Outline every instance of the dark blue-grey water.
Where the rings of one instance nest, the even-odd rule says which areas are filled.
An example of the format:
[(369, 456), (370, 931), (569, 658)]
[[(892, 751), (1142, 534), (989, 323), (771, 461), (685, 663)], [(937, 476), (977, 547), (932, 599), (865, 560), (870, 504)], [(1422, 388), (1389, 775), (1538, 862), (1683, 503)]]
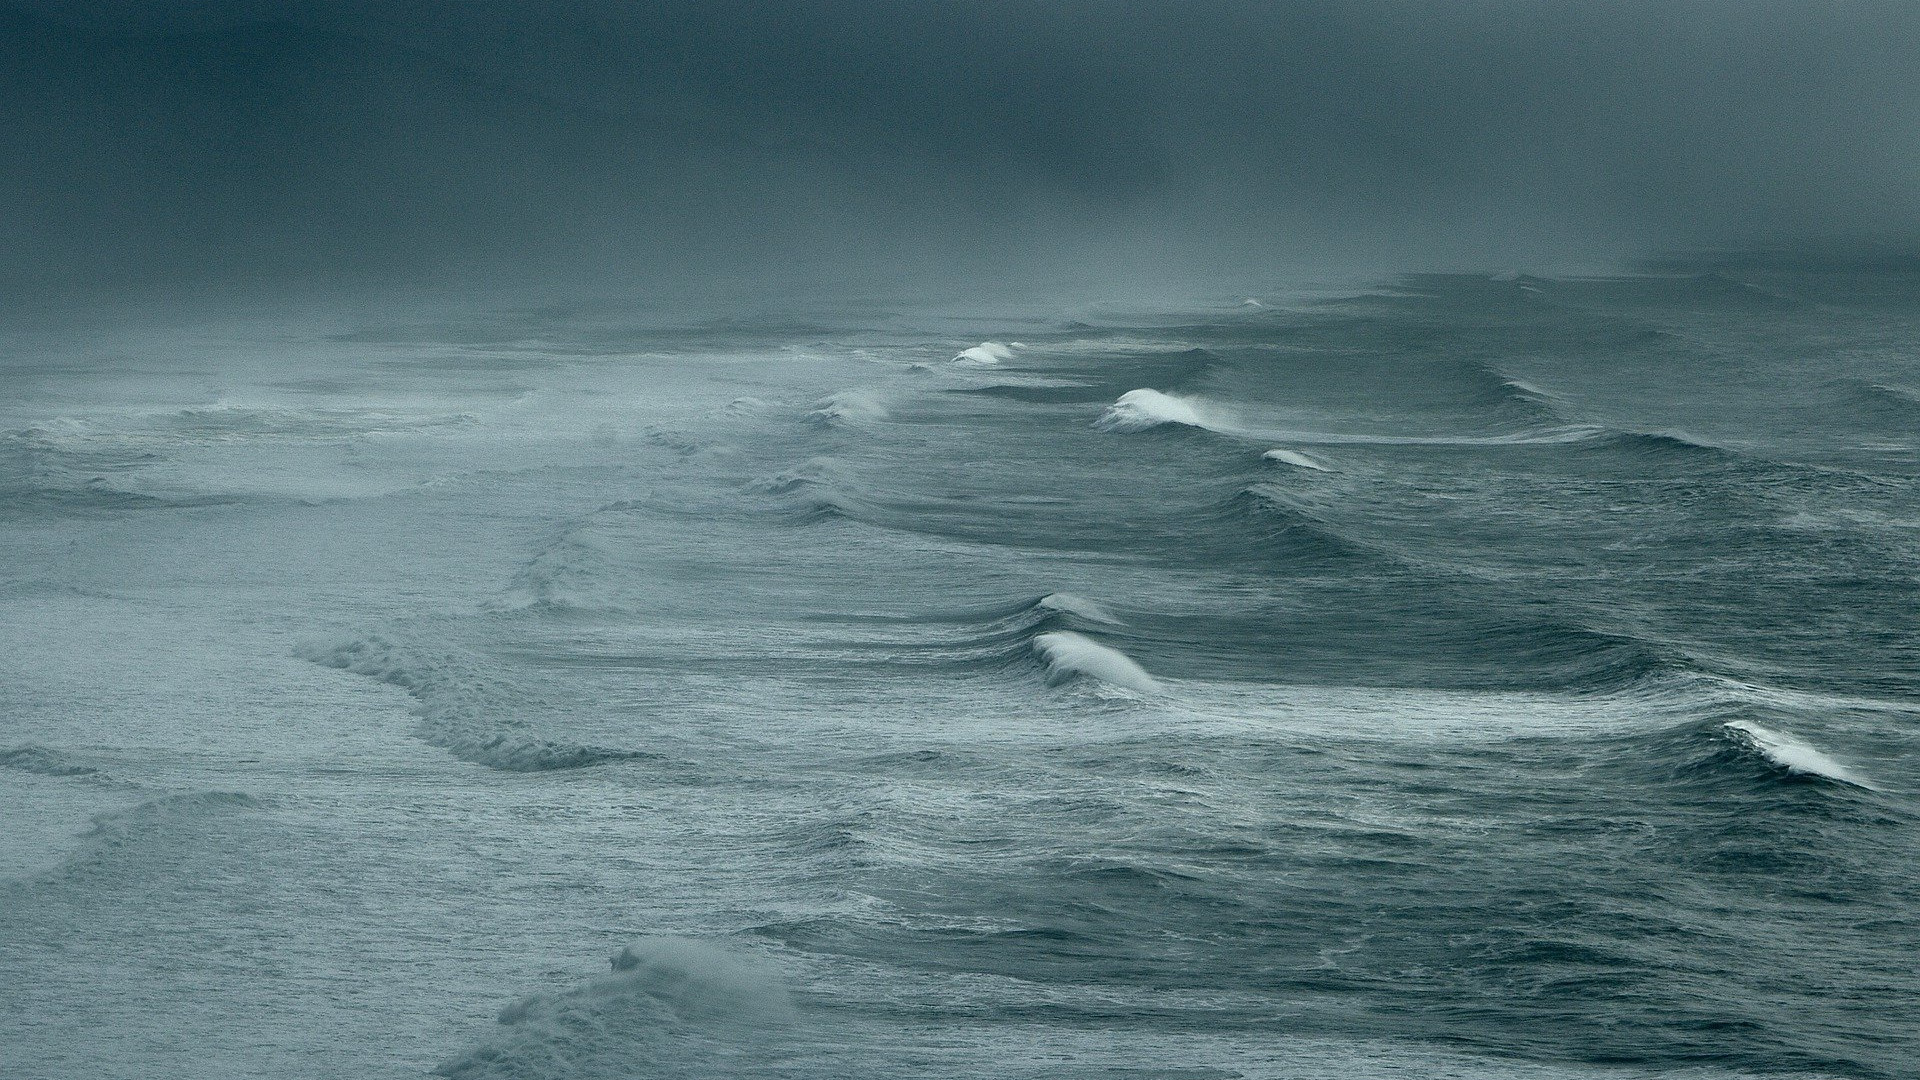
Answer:
[(618, 309), (418, 309), (10, 333), (0, 364), (0, 911), (0, 1073), (8, 1077), (1452, 1077), (1913, 1077), (1920, 1047), (1920, 281), (1913, 276), (1773, 273), (1572, 280), (1432, 276), (1366, 292), (988, 316), (866, 309), (684, 321)]

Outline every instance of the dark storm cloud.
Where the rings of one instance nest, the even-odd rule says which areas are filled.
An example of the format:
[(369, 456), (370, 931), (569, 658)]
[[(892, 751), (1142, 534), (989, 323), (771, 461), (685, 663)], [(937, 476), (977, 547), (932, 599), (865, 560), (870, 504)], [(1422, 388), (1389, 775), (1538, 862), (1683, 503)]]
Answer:
[(1368, 261), (1471, 262), (1814, 239), (1910, 240), (1920, 223), (1920, 5), (1783, 3), (972, 3), (712, 0), (698, 3), (426, 6), (360, 3), (32, 4), (0, 17), (5, 254), (9, 279), (126, 277), (574, 263), (647, 275), (744, 273), (778, 263), (803, 273), (979, 273), (1029, 265), (1277, 266)]

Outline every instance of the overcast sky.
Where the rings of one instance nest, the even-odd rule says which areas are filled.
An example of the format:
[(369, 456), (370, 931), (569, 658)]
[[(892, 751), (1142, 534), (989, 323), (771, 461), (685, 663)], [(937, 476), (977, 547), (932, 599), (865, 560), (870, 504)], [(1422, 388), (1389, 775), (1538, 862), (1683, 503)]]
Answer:
[(12, 287), (57, 281), (87, 285), (187, 278), (293, 280), (318, 274), (601, 273), (632, 278), (893, 280), (1085, 275), (1277, 274), (1304, 267), (1479, 268), (1578, 263), (1673, 249), (1865, 240), (1904, 246), (1920, 234), (1920, 4), (1745, 0), (1167, 3), (703, 0), (697, 3), (38, 2), (0, 6), (0, 273)]

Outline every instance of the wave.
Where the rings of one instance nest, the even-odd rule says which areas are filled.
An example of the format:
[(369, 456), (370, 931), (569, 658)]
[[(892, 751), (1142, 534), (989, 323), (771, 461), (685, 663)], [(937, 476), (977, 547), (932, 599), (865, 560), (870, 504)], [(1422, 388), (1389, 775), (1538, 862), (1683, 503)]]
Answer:
[(485, 1045), (440, 1064), (432, 1073), (452, 1080), (617, 1075), (682, 1075), (682, 1069), (663, 1069), (663, 1063), (685, 1055), (684, 1065), (734, 1060), (742, 1050), (759, 1045), (774, 1050), (778, 1043), (761, 1041), (782, 1032), (794, 1020), (794, 1008), (775, 967), (698, 940), (658, 936), (633, 943), (611, 957), (611, 973), (572, 990), (529, 997), (503, 1008), (497, 1020), (506, 1031)]
[(1565, 422), (1558, 400), (1548, 392), (1525, 380), (1509, 375), (1486, 361), (1468, 361), (1459, 382), (1469, 401), (1476, 410), (1489, 412), (1498, 418), (1521, 423), (1548, 424)]
[(1607, 428), (1582, 424), (1557, 424), (1488, 435), (1406, 435), (1315, 431), (1256, 426), (1237, 421), (1221, 406), (1200, 397), (1175, 395), (1147, 387), (1128, 391), (1106, 408), (1093, 424), (1097, 430), (1119, 433), (1138, 433), (1165, 426), (1186, 426), (1238, 438), (1326, 445), (1425, 446), (1490, 447), (1544, 445), (1591, 442), (1611, 434)]
[(1112, 626), (1121, 625), (1121, 621), (1103, 607), (1089, 600), (1067, 593), (1050, 593), (1033, 602), (1032, 609), (1042, 611), (1063, 613), (1091, 622)]
[[(609, 606), (602, 578), (612, 552), (603, 535), (589, 522), (568, 529), (541, 550), (517, 573), (507, 586), (503, 607), (507, 610), (541, 610), (555, 612), (591, 612)], [(623, 504), (610, 504), (601, 511), (627, 509)]]
[(127, 481), (164, 460), (159, 454), (120, 444), (94, 434), (78, 423), (45, 425), (0, 436), (0, 512), (11, 515), (74, 514), (170, 509), (223, 504), (232, 499), (189, 493), (164, 493), (133, 490)]
[(1082, 677), (1141, 693), (1158, 693), (1162, 685), (1131, 659), (1120, 651), (1074, 631), (1051, 631), (1034, 636), (1031, 646), (1047, 665), (1050, 686)]
[(1482, 628), (1477, 643), (1487, 653), (1500, 656), (1506, 664), (1542, 672), (1548, 677), (1547, 688), (1578, 693), (1601, 694), (1645, 690), (1669, 676), (1691, 676), (1695, 670), (1686, 656), (1671, 647), (1634, 635), (1609, 632), (1566, 621), (1506, 621)]
[(1675, 430), (1643, 431), (1602, 428), (1583, 441), (1593, 446), (1649, 462), (1665, 461), (1701, 463), (1730, 460), (1738, 456), (1735, 451)]
[(872, 620), (886, 627), (885, 639), (861, 644), (859, 653), (891, 668), (899, 665), (933, 668), (958, 677), (992, 676), (997, 678), (1032, 672), (1037, 662), (1051, 686), (1083, 677), (1099, 683), (1136, 692), (1152, 692), (1160, 684), (1120, 651), (1089, 636), (1123, 631), (1126, 625), (1120, 617), (1093, 600), (1058, 591), (1012, 605), (912, 617), (884, 617)]
[(1320, 459), (1301, 452), (1283, 448), (1275, 448), (1267, 451), (1262, 455), (1263, 460), (1313, 471), (1324, 472), (1331, 471), (1330, 466)]
[(807, 415), (809, 421), (818, 425), (833, 427), (866, 423), (887, 419), (890, 413), (878, 396), (867, 390), (849, 390), (833, 394), (819, 401)]
[(401, 434), (430, 429), (470, 427), (480, 422), (473, 413), (408, 413), (369, 409), (318, 409), (220, 403), (208, 406), (181, 410), (165, 418), (169, 428), (183, 437), (207, 441), (236, 441), (264, 437), (335, 440), (356, 438), (371, 434)]
[(1219, 430), (1203, 417), (1202, 405), (1197, 399), (1170, 395), (1154, 389), (1141, 388), (1128, 391), (1104, 411), (1094, 424), (1097, 430), (1125, 433), (1139, 432), (1165, 425), (1185, 426), (1213, 430)]
[(870, 515), (872, 507), (849, 494), (850, 482), (839, 462), (831, 458), (812, 458), (798, 467), (755, 482), (749, 488), (765, 494), (777, 496), (795, 519), (804, 522), (822, 521), (840, 518), (858, 519)]
[(51, 777), (104, 779), (105, 775), (100, 769), (75, 760), (69, 755), (36, 745), (29, 744), (6, 750), (0, 750), (0, 766), (18, 771)]
[(1848, 411), (1848, 419), (1897, 425), (1904, 434), (1920, 416), (1920, 391), (1884, 383), (1850, 379), (1840, 381), (1840, 401)]
[(1596, 425), (1575, 424), (1535, 428), (1505, 434), (1485, 435), (1397, 435), (1387, 434), (1299, 431), (1274, 431), (1257, 433), (1271, 440), (1326, 445), (1422, 446), (1433, 447), (1519, 447), (1563, 445), (1589, 443), (1606, 436), (1609, 430)]
[(1869, 790), (1879, 790), (1876, 786), (1814, 746), (1791, 735), (1765, 727), (1750, 720), (1738, 719), (1723, 723), (1723, 729), (1731, 734), (1736, 744), (1758, 755), (1772, 767), (1792, 776), (1816, 778), (1834, 781)]
[(1023, 347), (1021, 343), (1015, 342), (1010, 345), (989, 341), (965, 349), (952, 358), (951, 362), (968, 366), (994, 366), (1013, 358), (1015, 349)]
[[(197, 837), (205, 830), (208, 819), (224, 814), (260, 808), (261, 802), (249, 794), (227, 791), (202, 791), (170, 794), (118, 810), (92, 815), (90, 828), (80, 836), (81, 846), (58, 864), (37, 877), (39, 881), (86, 879), (98, 875), (121, 856), (147, 852), (157, 844), (164, 849), (173, 838)], [(146, 855), (151, 858), (168, 859), (171, 853), (163, 850)]]
[[(1221, 555), (1235, 547), (1262, 560), (1277, 559), (1289, 565), (1306, 565), (1367, 563), (1400, 566), (1404, 560), (1391, 552), (1343, 533), (1330, 523), (1297, 503), (1288, 493), (1270, 484), (1257, 484), (1241, 489), (1207, 520), (1194, 523), (1222, 544)], [(1231, 539), (1228, 530), (1237, 530), (1240, 539)]]
[[(887, 642), (891, 662), (926, 663), (963, 671), (1003, 671), (1025, 666), (1032, 661), (1034, 636), (1049, 632), (1109, 631), (1125, 626), (1123, 620), (1098, 603), (1072, 594), (1056, 592), (1010, 605), (903, 619), (887, 618), (879, 621), (890, 627)], [(907, 651), (899, 651), (905, 641)]]
[(511, 692), (473, 673), (480, 665), (447, 658), (429, 659), (421, 652), (376, 636), (296, 649), (296, 656), (314, 663), (351, 672), (403, 689), (414, 699), (419, 735), (428, 744), (445, 749), (457, 759), (512, 773), (577, 769), (615, 761), (656, 759), (651, 753), (553, 741), (527, 730), (527, 722), (518, 715), (522, 705)]

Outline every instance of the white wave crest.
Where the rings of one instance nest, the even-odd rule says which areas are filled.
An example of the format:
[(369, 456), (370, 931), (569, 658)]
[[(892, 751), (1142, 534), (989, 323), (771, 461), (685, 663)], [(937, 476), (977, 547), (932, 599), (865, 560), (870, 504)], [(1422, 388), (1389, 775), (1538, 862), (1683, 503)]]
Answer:
[(954, 357), (951, 362), (971, 366), (994, 366), (1013, 357), (1015, 348), (1019, 343), (1012, 346), (996, 342), (989, 341), (967, 348)]
[(1735, 733), (1737, 738), (1776, 766), (1794, 775), (1817, 776), (1876, 791), (1875, 786), (1812, 745), (1784, 733), (1772, 730), (1747, 720), (1732, 720), (1723, 725), (1726, 729)]
[(1072, 631), (1055, 631), (1037, 635), (1033, 640), (1033, 647), (1049, 668), (1049, 683), (1055, 685), (1080, 676), (1143, 693), (1156, 693), (1162, 685), (1124, 653)]
[(1051, 593), (1038, 600), (1035, 606), (1039, 608), (1069, 614), (1088, 621), (1110, 625), (1120, 625), (1122, 621), (1095, 602), (1067, 593)]
[(1203, 416), (1200, 404), (1194, 399), (1179, 397), (1148, 388), (1141, 388), (1126, 392), (1103, 412), (1094, 425), (1098, 430), (1127, 433), (1143, 431), (1166, 424), (1172, 424), (1202, 428), (1211, 427)]
[(1301, 452), (1283, 448), (1274, 448), (1263, 453), (1263, 460), (1315, 471), (1330, 471), (1330, 467), (1322, 461), (1310, 455)]

